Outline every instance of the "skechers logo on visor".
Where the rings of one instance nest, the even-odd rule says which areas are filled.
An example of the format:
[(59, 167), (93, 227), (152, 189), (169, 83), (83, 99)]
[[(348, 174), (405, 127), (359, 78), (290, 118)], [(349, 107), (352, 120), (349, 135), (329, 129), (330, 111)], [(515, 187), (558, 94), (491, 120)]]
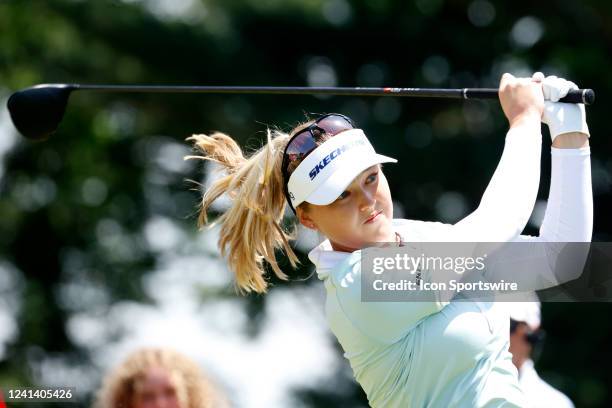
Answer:
[(346, 151), (356, 146), (360, 145), (364, 145), (367, 143), (363, 140), (357, 140), (346, 144), (334, 150), (323, 158), (323, 159), (310, 170), (309, 175), (311, 181), (315, 179), (320, 172), (330, 163), (336, 158)]

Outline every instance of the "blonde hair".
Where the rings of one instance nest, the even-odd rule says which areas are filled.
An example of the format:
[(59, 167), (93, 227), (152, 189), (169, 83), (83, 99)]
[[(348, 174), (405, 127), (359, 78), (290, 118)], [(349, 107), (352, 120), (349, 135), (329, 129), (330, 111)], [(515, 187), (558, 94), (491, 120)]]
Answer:
[(177, 396), (181, 407), (188, 408), (209, 408), (228, 407), (227, 402), (223, 396), (204, 375), (196, 363), (183, 355), (170, 349), (150, 348), (144, 348), (133, 353), (122, 363), (106, 376), (96, 399), (95, 408), (131, 408), (137, 383), (144, 378), (148, 370), (158, 367), (166, 370), (176, 388)]
[[(291, 136), (313, 121), (298, 125), (290, 134), (277, 130), (267, 130), (267, 144), (246, 158), (237, 143), (229, 136), (223, 133), (217, 132), (210, 135), (198, 134), (188, 138), (203, 155), (186, 156), (186, 160), (193, 158), (213, 161), (222, 166), (226, 174), (214, 182), (210, 188), (204, 192), (201, 203), (198, 224), (202, 226), (208, 223), (207, 212), (211, 204), (223, 194), (227, 194), (232, 202), (230, 208), (221, 215), (211, 226), (219, 223), (221, 227), (219, 246), (222, 256), (228, 255), (229, 268), (234, 272), (237, 286), (243, 292), (265, 293), (268, 287), (265, 277), (264, 260), (270, 265), (275, 275), (282, 280), (287, 280), (287, 276), (279, 267), (276, 252), (277, 248), (286, 254), (292, 267), (296, 267), (299, 261), (288, 241), (296, 238), (295, 227), (287, 231), (282, 224), (286, 203), (284, 192), (285, 185), (281, 168), (284, 150)], [(289, 174), (299, 163), (294, 161), (288, 170)], [(322, 143), (326, 138), (322, 138), (317, 144)]]

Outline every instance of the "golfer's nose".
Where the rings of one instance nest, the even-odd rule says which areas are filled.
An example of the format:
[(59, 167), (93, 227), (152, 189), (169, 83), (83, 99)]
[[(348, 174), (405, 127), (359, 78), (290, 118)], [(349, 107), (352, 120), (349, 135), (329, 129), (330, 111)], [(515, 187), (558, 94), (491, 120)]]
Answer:
[(371, 189), (368, 189), (367, 186), (362, 186), (359, 192), (359, 210), (362, 211), (371, 210), (376, 202), (375, 197), (375, 191), (371, 191)]

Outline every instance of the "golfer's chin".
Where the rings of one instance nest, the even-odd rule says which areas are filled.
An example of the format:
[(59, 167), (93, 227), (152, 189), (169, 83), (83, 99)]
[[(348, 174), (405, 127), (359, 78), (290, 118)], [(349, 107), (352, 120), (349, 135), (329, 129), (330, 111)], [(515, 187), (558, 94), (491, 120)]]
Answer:
[(377, 217), (378, 219), (369, 223), (365, 223), (360, 227), (363, 232), (363, 240), (369, 244), (395, 242), (395, 237), (390, 220), (382, 214)]

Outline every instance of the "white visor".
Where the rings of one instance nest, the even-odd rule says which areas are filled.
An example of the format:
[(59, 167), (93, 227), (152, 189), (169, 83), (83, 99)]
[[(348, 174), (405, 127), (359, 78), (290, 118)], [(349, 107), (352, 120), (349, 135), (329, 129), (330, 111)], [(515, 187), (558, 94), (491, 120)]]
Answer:
[(317, 205), (328, 205), (335, 201), (359, 174), (368, 168), (376, 164), (391, 162), (395, 163), (397, 160), (383, 155), (377, 154), (362, 130), (358, 129), (352, 129), (343, 132), (331, 138), (319, 146), (306, 157), (291, 174), (287, 187), (293, 209), (305, 201)]
[[(508, 306), (510, 314), (510, 318), (517, 321), (526, 323), (532, 330), (538, 329), (541, 323), (541, 306), (539, 301), (530, 302), (524, 301), (526, 302), (506, 302), (505, 305)], [(531, 296), (537, 299), (536, 295)]]

